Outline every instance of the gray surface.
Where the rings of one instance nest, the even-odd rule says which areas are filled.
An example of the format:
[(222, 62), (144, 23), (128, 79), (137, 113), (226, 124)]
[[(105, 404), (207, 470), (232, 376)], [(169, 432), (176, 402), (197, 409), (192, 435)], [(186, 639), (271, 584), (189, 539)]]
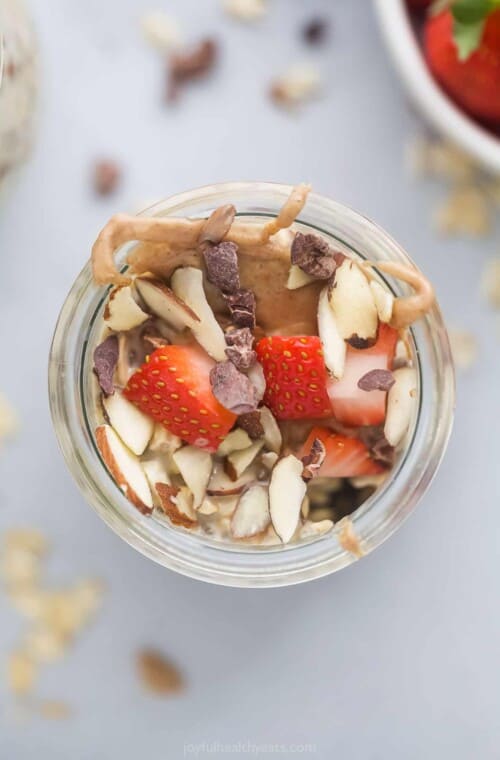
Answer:
[[(494, 244), (439, 243), (430, 232), (429, 216), (440, 188), (409, 183), (402, 168), (403, 145), (416, 124), (388, 62), (366, 1), (273, 0), (271, 16), (256, 30), (225, 20), (215, 0), (179, 0), (168, 3), (194, 38), (214, 30), (224, 41), (224, 57), (215, 79), (188, 91), (175, 111), (160, 106), (161, 65), (140, 41), (136, 21), (149, 4), (140, 0), (50, 0), (33, 0), (43, 51), (44, 99), (37, 154), (1, 211), (0, 337), (3, 369), (1, 384), (22, 414), (23, 434), (0, 458), (0, 525), (37, 524), (54, 539), (53, 578), (68, 580), (91, 572), (105, 578), (109, 588), (102, 614), (67, 661), (47, 669), (41, 681), (42, 694), (74, 703), (76, 715), (69, 723), (34, 721), (22, 727), (13, 722), (3, 683), (0, 687), (0, 758), (5, 759), (181, 758), (185, 742), (315, 743), (317, 758), (452, 758), (499, 757), (498, 577), (499, 491), (497, 429), (499, 364), (494, 321), (477, 296), (478, 271)], [(185, 579), (152, 564), (116, 538), (83, 501), (65, 469), (50, 426), (46, 397), (46, 360), (52, 328), (64, 296), (86, 258), (93, 235), (111, 212), (197, 185), (227, 179), (311, 180), (317, 190), (345, 202), (375, 218), (401, 241), (435, 281), (444, 311), (451, 321), (476, 330), (482, 345), (481, 365), (459, 380), (457, 421), (449, 452), (433, 487), (413, 517), (380, 551), (338, 575), (298, 587), (262, 592), (218, 588)], [(262, 95), (272, 73), (310, 55), (326, 73), (326, 97), (292, 118), (275, 110)], [(190, 682), (185, 697), (165, 703), (142, 694), (132, 669), (132, 652), (146, 641), (163, 648), (184, 666)], [(121, 157), (128, 172), (122, 195), (107, 202), (93, 200), (86, 185), (90, 159), (99, 153)], [(315, 8), (333, 14), (335, 40), (321, 52), (308, 53), (297, 40), (297, 26)], [(0, 601), (0, 637), (3, 658), (19, 632), (16, 616)]]

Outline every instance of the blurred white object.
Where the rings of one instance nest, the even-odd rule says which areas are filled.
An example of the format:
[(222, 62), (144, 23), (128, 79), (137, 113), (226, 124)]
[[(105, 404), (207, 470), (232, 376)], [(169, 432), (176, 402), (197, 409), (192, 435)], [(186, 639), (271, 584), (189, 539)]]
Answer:
[(476, 123), (456, 106), (443, 92), (433, 78), (429, 71), (411, 24), (404, 0), (374, 0), (383, 36), (397, 70), (415, 104), (432, 124), (458, 146), (469, 153), (489, 171), (500, 174), (500, 140)]
[(144, 15), (141, 20), (141, 25), (144, 37), (149, 44), (161, 53), (168, 52), (182, 45), (182, 39), (180, 29), (176, 20), (161, 11), (152, 11)]
[(37, 90), (36, 70), (37, 66), (37, 54), (35, 37), (31, 21), (22, 0), (0, 0), (0, 187), (11, 170), (25, 160), (29, 154), (33, 140), (35, 107)]

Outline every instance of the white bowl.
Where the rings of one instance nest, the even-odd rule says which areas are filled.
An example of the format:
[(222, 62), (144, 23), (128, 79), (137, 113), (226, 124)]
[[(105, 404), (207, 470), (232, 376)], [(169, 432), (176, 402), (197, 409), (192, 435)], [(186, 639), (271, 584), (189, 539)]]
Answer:
[(433, 78), (424, 59), (412, 26), (404, 0), (374, 0), (382, 33), (397, 70), (413, 101), (435, 128), (457, 145), (471, 155), (489, 171), (500, 174), (500, 140), (476, 123), (456, 106), (439, 87)]

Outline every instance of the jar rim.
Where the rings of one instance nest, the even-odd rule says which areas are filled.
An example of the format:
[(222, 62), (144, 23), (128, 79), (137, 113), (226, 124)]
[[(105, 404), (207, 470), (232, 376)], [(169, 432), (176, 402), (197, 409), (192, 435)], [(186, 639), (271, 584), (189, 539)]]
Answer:
[[(357, 559), (340, 546), (335, 530), (313, 541), (285, 546), (237, 546), (183, 531), (142, 515), (131, 505), (110, 476), (99, 454), (86, 416), (87, 408), (85, 393), (89, 368), (92, 322), (100, 312), (108, 289), (93, 284), (89, 262), (75, 281), (63, 305), (55, 330), (49, 358), (49, 399), (54, 428), (66, 463), (87, 501), (112, 529), (132, 546), (160, 564), (188, 576), (222, 585), (257, 587), (290, 585), (326, 575), (350, 564)], [(454, 403), (454, 374), (447, 334), (438, 305), (411, 329), (420, 377), (419, 413), (410, 441), (395, 469), (380, 488), (350, 516), (367, 554), (386, 541), (413, 510), (434, 476), (445, 450), (452, 426)], [(378, 225), (348, 207), (312, 192), (296, 224), (320, 232), (365, 258), (413, 263), (404, 250)], [(264, 182), (228, 182), (197, 188), (158, 202), (141, 212), (140, 216), (161, 215), (206, 216), (219, 205), (230, 202), (236, 205), (240, 216), (275, 216), (292, 188), (288, 185)], [(405, 286), (400, 283), (389, 283), (393, 290), (405, 292)], [(128, 246), (124, 246), (116, 256), (121, 261)]]

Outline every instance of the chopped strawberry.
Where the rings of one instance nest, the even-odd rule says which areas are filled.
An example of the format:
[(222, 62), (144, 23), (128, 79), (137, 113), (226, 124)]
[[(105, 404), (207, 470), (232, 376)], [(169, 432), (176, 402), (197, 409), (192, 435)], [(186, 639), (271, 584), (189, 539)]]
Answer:
[(371, 458), (368, 448), (361, 440), (337, 434), (324, 427), (313, 427), (306, 441), (297, 456), (301, 458), (309, 454), (314, 439), (318, 438), (324, 445), (326, 452), (325, 458), (316, 475), (323, 477), (352, 477), (382, 473), (383, 468)]
[(381, 322), (377, 342), (369, 349), (356, 349), (349, 346), (347, 351), (344, 375), (341, 380), (330, 379), (328, 383), (328, 392), (334, 417), (343, 424), (348, 426), (379, 425), (384, 421), (385, 415), (387, 393), (379, 390), (367, 391), (358, 388), (358, 381), (367, 373), (375, 369), (390, 369), (392, 365), (398, 334), (396, 330)]
[(236, 415), (222, 407), (213, 394), (211, 388), (209, 374), (215, 362), (202, 351), (192, 346), (170, 345), (156, 349), (144, 364), (131, 376), (123, 394), (142, 411), (163, 425), (172, 433), (191, 444), (210, 451), (215, 451), (236, 421)]
[(331, 406), (326, 389), (327, 375), (320, 339), (316, 336), (296, 336), (290, 337), (272, 336), (261, 339), (256, 346), (257, 356), (263, 368), (266, 382), (264, 401), (278, 419), (311, 419), (332, 416)]
[[(500, 124), (500, 9), (490, 10), (493, 6), (479, 3), (475, 13), (482, 16), (482, 28), (478, 22), (479, 18), (474, 15), (475, 24), (456, 23), (453, 16), (454, 8), (428, 17), (425, 28), (424, 41), (426, 59), (434, 76), (457, 104), (477, 118), (494, 123)], [(480, 36), (476, 37), (475, 32), (480, 28)], [(470, 45), (471, 40), (479, 44)]]

